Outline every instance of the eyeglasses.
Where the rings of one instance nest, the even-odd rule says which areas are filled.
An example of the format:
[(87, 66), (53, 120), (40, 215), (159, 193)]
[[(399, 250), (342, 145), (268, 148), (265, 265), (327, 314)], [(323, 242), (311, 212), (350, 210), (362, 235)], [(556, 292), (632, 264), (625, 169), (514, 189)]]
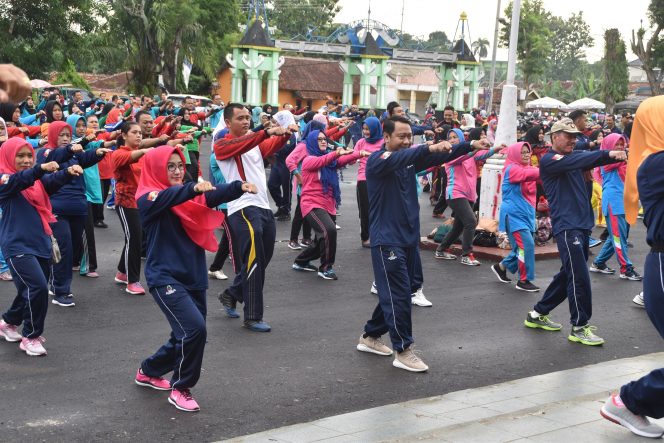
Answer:
[(317, 138), (317, 139), (319, 142), (322, 141), (327, 142), (327, 138)]
[(167, 167), (168, 172), (173, 173), (177, 171), (183, 171), (185, 170), (185, 166), (182, 164), (168, 164)]

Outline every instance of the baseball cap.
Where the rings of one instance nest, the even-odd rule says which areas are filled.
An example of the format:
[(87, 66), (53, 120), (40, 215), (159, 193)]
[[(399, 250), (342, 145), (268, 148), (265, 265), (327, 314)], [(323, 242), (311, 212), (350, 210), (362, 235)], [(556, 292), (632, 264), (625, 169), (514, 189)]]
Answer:
[(572, 134), (576, 134), (580, 133), (580, 132), (574, 123), (571, 118), (564, 118), (556, 122), (555, 122), (550, 131), (552, 133), (560, 132), (564, 132)]

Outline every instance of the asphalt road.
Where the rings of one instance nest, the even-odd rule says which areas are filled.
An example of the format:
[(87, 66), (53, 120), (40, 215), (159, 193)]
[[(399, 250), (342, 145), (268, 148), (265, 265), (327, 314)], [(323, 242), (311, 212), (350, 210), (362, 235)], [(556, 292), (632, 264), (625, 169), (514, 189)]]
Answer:
[[(309, 273), (298, 273), (289, 269), (295, 254), (285, 246), (291, 223), (279, 223), (274, 257), (267, 272), (265, 320), (274, 327), (270, 334), (253, 333), (241, 327), (241, 321), (225, 318), (216, 296), (228, 283), (211, 280), (209, 292), (208, 340), (201, 379), (193, 391), (203, 410), (195, 414), (180, 412), (166, 402), (167, 394), (134, 385), (133, 378), (140, 361), (156, 350), (169, 336), (168, 324), (150, 296), (131, 296), (112, 281), (121, 247), (121, 229), (116, 214), (106, 210), (108, 230), (96, 230), (101, 279), (75, 277), (73, 287), (77, 306), (71, 309), (50, 305), (45, 334), (48, 357), (30, 359), (14, 344), (0, 342), (0, 426), (5, 441), (212, 441), (347, 412), (621, 358), (662, 351), (662, 342), (643, 310), (632, 306), (631, 299), (641, 288), (640, 283), (622, 281), (616, 276), (592, 275), (595, 306), (593, 321), (607, 342), (603, 347), (593, 348), (567, 342), (567, 326), (561, 334), (527, 330), (521, 322), (539, 296), (520, 292), (496, 280), (486, 262), (476, 269), (456, 262), (434, 261), (431, 251), (423, 251), (425, 293), (434, 304), (432, 308), (414, 307), (413, 318), (417, 346), (431, 369), (427, 374), (414, 374), (391, 367), (391, 359), (357, 352), (355, 344), (377, 301), (368, 291), (373, 280), (369, 251), (361, 248), (354, 187), (355, 166), (345, 171), (338, 243), (337, 265), (338, 281), (324, 281)], [(641, 271), (646, 249), (643, 226), (632, 229), (633, 259)], [(538, 261), (536, 282), (544, 287), (560, 265), (556, 260)], [(437, 223), (431, 218), (427, 194), (422, 195), (422, 232), (428, 232)], [(0, 282), (1, 309), (6, 309), (15, 293), (12, 283)], [(566, 324), (569, 316), (566, 304), (553, 312), (553, 318)], [(229, 263), (223, 270), (232, 274)]]

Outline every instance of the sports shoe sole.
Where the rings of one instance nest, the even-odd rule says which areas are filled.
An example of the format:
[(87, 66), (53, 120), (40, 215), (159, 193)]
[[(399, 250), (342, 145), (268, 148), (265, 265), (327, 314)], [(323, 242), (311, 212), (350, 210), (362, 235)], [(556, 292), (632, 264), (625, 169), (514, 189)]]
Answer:
[(170, 398), (172, 397), (168, 397), (168, 401), (179, 410), (186, 412), (199, 412), (201, 408), (191, 409), (184, 408), (178, 405), (175, 401)]
[(503, 278), (496, 270), (494, 266), (490, 266), (492, 271), (496, 276), (499, 280), (501, 282), (505, 283), (509, 283), (512, 281), (509, 279), (503, 279)]
[(311, 269), (313, 268), (299, 267), (301, 266), (296, 267), (294, 264), (292, 267), (293, 270), (307, 272), (315, 272), (319, 271), (315, 268)]
[(126, 292), (133, 295), (145, 295), (145, 292), (132, 291), (128, 289), (125, 289)]
[(643, 278), (641, 277), (632, 277), (624, 276), (621, 274), (619, 278), (622, 279), (632, 281), (642, 281)]
[(319, 277), (326, 280), (336, 280), (335, 278), (326, 276), (326, 275), (321, 272), (318, 272), (318, 277)]
[(60, 302), (53, 298), (52, 303), (53, 304), (63, 307), (73, 307), (75, 306), (75, 302), (68, 303), (64, 303)]
[(539, 292), (540, 290), (539, 288), (535, 289), (526, 289), (521, 287), (517, 285), (515, 285), (515, 288), (518, 290), (526, 292)]
[(227, 317), (230, 318), (240, 318), (240, 316), (237, 312), (235, 308), (231, 308), (224, 306), (224, 311)]
[(289, 244), (288, 247), (289, 249), (294, 250), (301, 250), (302, 248), (302, 247), (298, 245), (297, 247), (293, 246)]
[(433, 304), (432, 303), (428, 301), (427, 302), (423, 302), (415, 301), (412, 297), (411, 299), (411, 304), (414, 305), (421, 307), (432, 307)]
[(20, 345), (19, 344), (19, 348), (23, 351), (29, 356), (33, 356), (38, 357), (47, 355), (47, 352), (42, 353), (38, 353), (30, 351)]
[(360, 343), (356, 347), (357, 350), (363, 352), (370, 353), (382, 356), (390, 356), (394, 353), (391, 349), (389, 353), (384, 353), (369, 347), (365, 345)]
[(528, 320), (524, 320), (524, 325), (527, 327), (534, 329), (540, 329), (548, 331), (555, 331), (553, 332), (559, 331), (563, 328), (562, 327), (558, 328), (542, 325), (540, 325), (536, 323), (529, 322)]
[(452, 257), (448, 257), (442, 256), (434, 255), (434, 258), (440, 260), (456, 260), (457, 258), (456, 256)]
[(482, 264), (478, 263), (471, 263), (462, 261), (460, 262), (462, 265), (471, 266), (479, 266)]
[(624, 427), (628, 429), (633, 433), (640, 436), (651, 438), (661, 438), (664, 434), (664, 433), (648, 433), (635, 428), (635, 427), (630, 424), (626, 422), (622, 423), (620, 418), (608, 412), (603, 405), (600, 411), (600, 415), (609, 421)]
[(608, 275), (613, 275), (615, 274), (615, 270), (603, 270), (595, 268), (590, 267), (589, 270), (589, 272), (598, 273)]
[(124, 280), (121, 280), (116, 277), (115, 276), (114, 280), (116, 283), (121, 284), (128, 284), (128, 281)]
[(645, 305), (643, 303), (639, 302), (638, 302), (633, 299), (632, 301), (635, 306), (636, 304), (636, 306), (641, 308), (645, 308)]
[(6, 340), (5, 341), (13, 343), (22, 341), (21, 340), (21, 338), (13, 339), (12, 339), (6, 335), (4, 333), (0, 332), (0, 337), (2, 337)]
[(228, 278), (229, 277), (224, 274), (224, 276), (222, 278), (218, 278), (214, 276), (214, 273), (208, 272), (208, 276), (211, 278), (218, 280), (227, 280)]
[(392, 363), (394, 367), (406, 370), (410, 372), (425, 372), (429, 370), (428, 365), (426, 368), (422, 369), (413, 368), (406, 365), (401, 362), (395, 358)]
[(598, 342), (589, 342), (569, 334), (568, 339), (571, 342), (578, 343), (589, 346), (599, 346), (604, 344), (604, 341)]
[(169, 388), (161, 388), (146, 382), (140, 382), (139, 380), (135, 379), (135, 383), (140, 386), (147, 387), (157, 390), (162, 391), (169, 391), (171, 390), (170, 386)]

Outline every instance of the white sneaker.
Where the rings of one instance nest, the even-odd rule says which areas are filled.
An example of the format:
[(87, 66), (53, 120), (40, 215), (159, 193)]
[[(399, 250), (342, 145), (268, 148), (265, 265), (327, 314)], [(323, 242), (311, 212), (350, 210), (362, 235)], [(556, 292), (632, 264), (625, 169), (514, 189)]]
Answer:
[(222, 270), (217, 270), (219, 271), (208, 271), (208, 276), (215, 279), (220, 280), (227, 280), (228, 278)]
[(378, 293), (378, 292), (375, 281), (371, 283), (373, 284), (372, 285), (370, 291), (372, 294), (377, 295)]
[(336, 230), (341, 230), (341, 226), (340, 226), (337, 224), (335, 224)]
[(418, 306), (425, 307), (431, 307), (432, 303), (427, 299), (423, 293), (422, 288), (419, 288), (413, 295), (412, 293), (411, 303)]
[(45, 338), (41, 337), (31, 338), (22, 337), (19, 347), (21, 350), (25, 351), (27, 355), (32, 356), (39, 356), (46, 355), (47, 352), (41, 343), (45, 342)]
[(18, 331), (18, 327), (7, 323), (3, 320), (0, 320), (0, 336), (4, 337), (7, 342), (17, 342), (22, 339), (22, 335)]
[(640, 307), (645, 308), (645, 305), (643, 296), (643, 292), (641, 292), (635, 296), (632, 301), (633, 301), (633, 303)]

